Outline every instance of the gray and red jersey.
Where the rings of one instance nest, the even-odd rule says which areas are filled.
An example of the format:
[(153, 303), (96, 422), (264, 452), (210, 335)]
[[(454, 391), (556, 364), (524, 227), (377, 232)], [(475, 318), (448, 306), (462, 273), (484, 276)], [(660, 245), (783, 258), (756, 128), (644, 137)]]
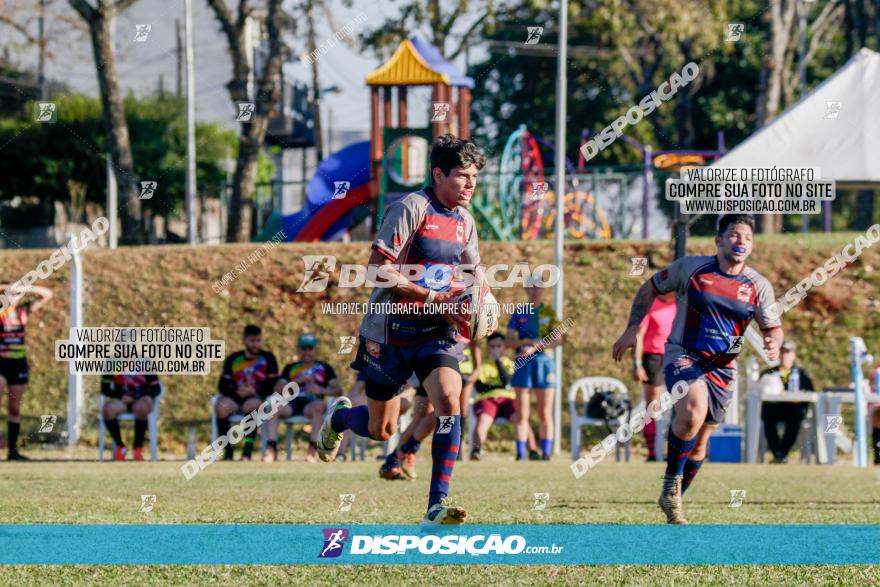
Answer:
[[(372, 247), (397, 265), (411, 264), (423, 266), (424, 272), (420, 279), (411, 278), (412, 282), (437, 292), (449, 291), (455, 268), (462, 264), (478, 265), (480, 261), (475, 223), (471, 214), (462, 207), (448, 208), (439, 202), (431, 187), (408, 195), (389, 206)], [(455, 337), (455, 332), (440, 314), (418, 314), (414, 312), (382, 312), (366, 314), (359, 333), (368, 340), (390, 345), (411, 346), (440, 336)], [(422, 301), (405, 298), (394, 293), (391, 288), (375, 287), (370, 298), (370, 304), (403, 304), (415, 309), (423, 305)]]
[(677, 260), (668, 267), (652, 276), (651, 283), (655, 291), (660, 294), (676, 291), (676, 313), (666, 347), (665, 364), (672, 364), (683, 351), (698, 359), (704, 365), (717, 368), (732, 369), (745, 341), (745, 332), (753, 317), (763, 332), (782, 327), (778, 315), (768, 311), (775, 300), (772, 286), (764, 277), (749, 267), (745, 267), (741, 273), (734, 275), (722, 272), (715, 256), (687, 256)]

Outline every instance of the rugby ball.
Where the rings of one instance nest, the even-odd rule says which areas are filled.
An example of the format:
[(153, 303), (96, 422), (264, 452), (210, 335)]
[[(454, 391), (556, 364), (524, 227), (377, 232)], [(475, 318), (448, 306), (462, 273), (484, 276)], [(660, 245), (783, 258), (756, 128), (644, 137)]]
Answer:
[(471, 285), (456, 299), (459, 314), (467, 320), (468, 324), (467, 332), (460, 333), (471, 340), (479, 340), (487, 337), (497, 329), (499, 321), (500, 307), (490, 289), (482, 285)]

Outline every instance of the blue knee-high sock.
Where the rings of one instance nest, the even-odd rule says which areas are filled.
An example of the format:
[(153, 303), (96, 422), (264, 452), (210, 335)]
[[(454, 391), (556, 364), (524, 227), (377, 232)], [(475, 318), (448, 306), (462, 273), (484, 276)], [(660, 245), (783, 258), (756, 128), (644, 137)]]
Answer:
[(696, 436), (689, 440), (684, 440), (677, 437), (670, 427), (668, 436), (667, 451), (667, 459), (666, 476), (683, 476), (686, 463), (691, 452), (696, 444)]
[(548, 457), (552, 455), (553, 441), (552, 437), (547, 439), (540, 439), (540, 445), (543, 457)]
[(369, 430), (369, 411), (367, 406), (355, 407), (337, 410), (333, 415), (331, 419), (331, 427), (335, 432), (340, 433), (346, 430), (350, 430), (357, 435), (368, 438), (370, 437)]
[(433, 464), (429, 495), (428, 508), (437, 503), (448, 494), (449, 483), (460, 448), (461, 432), (461, 416), (437, 416), (436, 425), (432, 441), (432, 458)]
[(422, 443), (414, 438), (416, 437), (411, 437), (399, 447), (398, 450), (401, 454), (414, 454), (418, 452)]
[(516, 443), (516, 452), (517, 458), (524, 459), (527, 455), (527, 441), (523, 441), (517, 440)]
[(682, 486), (682, 494), (686, 493), (685, 492), (692, 483), (695, 477), (699, 471), (705, 460), (705, 459), (697, 461), (687, 458), (684, 470)]

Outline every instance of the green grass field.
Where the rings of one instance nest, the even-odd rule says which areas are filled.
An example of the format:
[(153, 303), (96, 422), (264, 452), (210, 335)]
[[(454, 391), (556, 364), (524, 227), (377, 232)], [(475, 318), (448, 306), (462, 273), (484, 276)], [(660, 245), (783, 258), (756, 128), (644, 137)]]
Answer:
[[(419, 462), (420, 479), (412, 482), (388, 482), (377, 479), (377, 462), (355, 463), (216, 463), (189, 482), (184, 480), (179, 469), (182, 462), (138, 463), (51, 462), (2, 465), (0, 512), (4, 523), (137, 524), (207, 523), (370, 524), (418, 522), (424, 508), (430, 471), (428, 458)], [(485, 566), (431, 567), (405, 565), (318, 567), (266, 566), (150, 566), (4, 567), (0, 583), (20, 585), (116, 584), (125, 585), (240, 583), (248, 584), (369, 585), (425, 584), (426, 578), (440, 572), (444, 583), (471, 585), (499, 584), (704, 585), (880, 585), (880, 566), (845, 567), (841, 566)], [(463, 462), (456, 467), (451, 498), (470, 511), (472, 523), (524, 524), (661, 523), (663, 518), (655, 505), (663, 464), (607, 462), (575, 481), (563, 456), (549, 463), (515, 463), (504, 455), (479, 463)], [(690, 523), (771, 524), (775, 523), (880, 524), (880, 472), (857, 470), (845, 463), (830, 467), (708, 464), (685, 499)], [(731, 489), (746, 489), (746, 497), (741, 508), (729, 508)], [(338, 512), (340, 493), (356, 494), (351, 512)], [(545, 511), (533, 511), (535, 491), (551, 494)], [(143, 493), (157, 495), (152, 513), (139, 513)], [(633, 544), (634, 550), (651, 545)]]

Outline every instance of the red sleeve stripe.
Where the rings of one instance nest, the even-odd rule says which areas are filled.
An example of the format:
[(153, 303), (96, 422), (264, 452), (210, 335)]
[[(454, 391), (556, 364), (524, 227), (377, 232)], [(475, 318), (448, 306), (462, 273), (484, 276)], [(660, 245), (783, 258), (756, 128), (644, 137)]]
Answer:
[(395, 261), (396, 257), (392, 253), (388, 251), (380, 245), (374, 244), (372, 248), (380, 253), (391, 261)]

